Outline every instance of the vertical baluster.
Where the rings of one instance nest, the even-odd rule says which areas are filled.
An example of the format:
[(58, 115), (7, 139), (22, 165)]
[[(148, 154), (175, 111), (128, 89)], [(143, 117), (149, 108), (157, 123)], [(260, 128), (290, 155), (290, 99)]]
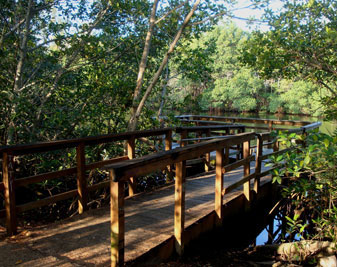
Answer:
[[(131, 159), (135, 158), (135, 136), (132, 136), (128, 139), (127, 144), (127, 154), (129, 159)], [(136, 192), (137, 182), (136, 177), (130, 177), (129, 180), (129, 196), (131, 196), (135, 194)]]
[(14, 159), (12, 155), (4, 151), (3, 156), (3, 176), (4, 190), (5, 204), (6, 218), (6, 222), (7, 234), (9, 235), (13, 235), (17, 234), (17, 221), (16, 210), (15, 195), (14, 172)]
[(254, 180), (254, 190), (256, 193), (257, 194), (259, 190), (260, 183), (260, 179), (259, 175), (261, 172), (261, 166), (262, 162), (260, 159), (263, 153), (263, 140), (261, 136), (262, 135), (257, 135), (256, 155), (255, 160), (256, 160), (255, 165), (255, 170), (256, 176)]
[(83, 214), (83, 211), (87, 210), (88, 195), (87, 188), (87, 183), (85, 175), (85, 147), (83, 142), (76, 147), (76, 152), (77, 172), (77, 179), (78, 201), (78, 210), (79, 214)]
[[(207, 172), (211, 170), (210, 166), (211, 162), (210, 164), (211, 158), (210, 153), (211, 152), (205, 154), (205, 172)], [(206, 132), (206, 137), (210, 137), (211, 136), (211, 132), (212, 131), (208, 130)]]
[(180, 255), (182, 255), (184, 250), (184, 233), (185, 211), (185, 193), (186, 165), (186, 161), (181, 161), (183, 162), (176, 163), (176, 169), (175, 192), (175, 197), (174, 220), (174, 226), (175, 244), (176, 252)]
[(183, 130), (180, 135), (181, 135), (180, 146), (180, 147), (184, 147), (186, 145), (186, 141), (182, 141), (182, 140), (187, 138), (187, 131), (185, 130)]
[(111, 227), (111, 266), (124, 266), (124, 247), (125, 229), (124, 224), (125, 226), (124, 203), (124, 182), (117, 182), (114, 175), (113, 171), (110, 171), (110, 205)]
[[(245, 141), (243, 144), (243, 158), (245, 159), (249, 157), (250, 155), (250, 141)], [(244, 194), (247, 200), (250, 201), (250, 181), (248, 181), (243, 184), (244, 189)], [(250, 173), (250, 162), (248, 162), (244, 164), (244, 177), (248, 176)]]
[(276, 136), (276, 140), (273, 145), (273, 150), (274, 152), (279, 151), (279, 140), (278, 142), (277, 138)]
[[(166, 133), (165, 138), (165, 150), (167, 151), (172, 149), (172, 130), (170, 130)], [(166, 182), (170, 182), (172, 180), (173, 176), (173, 167), (172, 165), (168, 165), (167, 167), (167, 171)]]
[(223, 199), (222, 190), (223, 192), (223, 176), (224, 156), (224, 149), (222, 148), (223, 149), (216, 150), (216, 169), (215, 190), (215, 211), (217, 215), (217, 219), (216, 223), (219, 227), (222, 223), (223, 217), (222, 207)]

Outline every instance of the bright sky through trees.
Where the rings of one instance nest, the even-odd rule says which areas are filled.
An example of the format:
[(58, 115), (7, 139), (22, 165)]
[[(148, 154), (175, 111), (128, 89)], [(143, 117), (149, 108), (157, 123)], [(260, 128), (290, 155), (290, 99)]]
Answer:
[[(252, 18), (259, 20), (262, 16), (264, 12), (264, 10), (258, 9), (252, 9), (250, 6), (250, 1), (246, 0), (239, 0), (237, 6), (237, 7), (233, 12), (234, 16), (237, 17), (232, 19), (238, 27), (242, 28), (241, 29), (250, 31), (256, 29), (254, 28), (258, 28), (263, 31), (269, 30), (268, 29), (268, 27), (266, 23), (257, 23), (249, 24), (248, 20), (238, 19), (239, 18), (249, 19)], [(269, 6), (270, 9), (277, 12), (277, 11), (281, 9), (283, 3), (279, 0), (271, 0)]]

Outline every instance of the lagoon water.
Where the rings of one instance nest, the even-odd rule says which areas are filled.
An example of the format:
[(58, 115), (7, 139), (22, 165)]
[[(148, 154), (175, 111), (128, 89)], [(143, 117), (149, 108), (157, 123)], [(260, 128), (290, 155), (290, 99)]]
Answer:
[(322, 125), (320, 128), (321, 132), (331, 135), (336, 131), (337, 127), (337, 121), (326, 121), (321, 117), (317, 117), (301, 115), (278, 114), (256, 113), (242, 113), (222, 112), (208, 112), (210, 113), (205, 113), (205, 115), (212, 115), (216, 116), (233, 117), (254, 118), (268, 119), (285, 120), (298, 120), (312, 122), (322, 121)]

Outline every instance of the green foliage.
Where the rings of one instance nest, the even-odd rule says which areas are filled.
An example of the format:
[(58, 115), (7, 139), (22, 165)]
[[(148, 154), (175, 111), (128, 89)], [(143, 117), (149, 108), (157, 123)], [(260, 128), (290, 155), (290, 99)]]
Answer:
[(238, 111), (256, 111), (258, 106), (257, 97), (258, 94), (264, 87), (263, 81), (257, 77), (248, 69), (242, 68), (230, 78), (225, 78), (216, 80), (214, 89), (212, 92), (212, 98), (214, 102), (215, 106), (220, 106), (220, 107), (224, 105), (224, 109), (228, 109)]
[[(266, 32), (255, 32), (242, 50), (242, 56), (243, 62), (247, 63), (259, 72), (261, 76), (274, 79), (285, 78), (291, 80), (301, 78), (307, 81), (311, 81), (326, 89), (323, 96), (332, 95), (335, 97), (337, 92), (336, 87), (337, 79), (336, 70), (337, 56), (336, 41), (337, 33), (336, 29), (337, 21), (336, 15), (337, 9), (336, 1), (329, 0), (295, 1), (283, 0), (283, 8), (281, 12), (277, 13), (268, 12), (266, 18), (272, 30)], [(327, 111), (334, 108), (324, 99), (323, 103)], [(293, 104), (287, 108), (294, 108)]]
[(320, 88), (316, 85), (310, 82), (301, 80), (297, 81), (283, 79), (270, 85), (273, 93), (269, 95), (269, 112), (281, 112), (297, 114), (310, 114), (316, 116), (323, 114), (323, 110), (321, 107), (320, 102), (322, 94), (320, 92)]
[(179, 52), (170, 67), (177, 76), (170, 84), (172, 90), (170, 96), (170, 105), (182, 112), (186, 112), (186, 105), (190, 104), (199, 109), (206, 110), (210, 107), (217, 107), (223, 110), (240, 112), (245, 111), (259, 112), (259, 111), (300, 114), (322, 115), (323, 111), (320, 107), (320, 97), (327, 94), (309, 81), (295, 79), (272, 79), (265, 81), (251, 68), (242, 64), (242, 52), (247, 50), (246, 46), (251, 42), (251, 34), (243, 31), (231, 23), (216, 27), (199, 38), (186, 43), (180, 48)]
[[(284, 187), (283, 192), (284, 197), (288, 200), (291, 210), (287, 218), (289, 227), (288, 231), (292, 234), (297, 234), (304, 238), (327, 239), (337, 243), (337, 230), (337, 183), (336, 179), (337, 169), (337, 138), (317, 132), (313, 132), (306, 139), (303, 135), (290, 134), (292, 135), (280, 134), (280, 140), (282, 145), (293, 149), (280, 156), (271, 159), (274, 166), (281, 166), (273, 172), (274, 177), (272, 181), (281, 183), (283, 178), (288, 176), (289, 180), (288, 186)], [(306, 144), (299, 147), (295, 147), (295, 141)]]

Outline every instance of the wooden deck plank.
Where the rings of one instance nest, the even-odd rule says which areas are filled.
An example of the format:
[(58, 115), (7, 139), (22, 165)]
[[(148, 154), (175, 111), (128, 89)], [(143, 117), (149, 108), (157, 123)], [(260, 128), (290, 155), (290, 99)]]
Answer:
[[(85, 265), (105, 266), (109, 264), (110, 256), (110, 218), (109, 207), (94, 210), (90, 210), (67, 220), (49, 225), (43, 228), (34, 229), (30, 235), (29, 239), (23, 241), (28, 248), (35, 251), (40, 251), (43, 255), (47, 255), (76, 264)], [(128, 261), (136, 258), (152, 248), (168, 239), (173, 235), (174, 207), (174, 185), (170, 185), (155, 191), (136, 195), (134, 197), (125, 199), (125, 260)], [(214, 210), (215, 171), (188, 178), (186, 179), (186, 189), (185, 227), (187, 227)], [(228, 186), (242, 177), (243, 171), (242, 167), (238, 169), (224, 174), (224, 187)], [(242, 193), (242, 186), (224, 197), (224, 204)], [(254, 161), (251, 164), (251, 172), (254, 172)], [(267, 179), (269, 178), (262, 178), (261, 183)], [(267, 169), (262, 165), (262, 171)]]

